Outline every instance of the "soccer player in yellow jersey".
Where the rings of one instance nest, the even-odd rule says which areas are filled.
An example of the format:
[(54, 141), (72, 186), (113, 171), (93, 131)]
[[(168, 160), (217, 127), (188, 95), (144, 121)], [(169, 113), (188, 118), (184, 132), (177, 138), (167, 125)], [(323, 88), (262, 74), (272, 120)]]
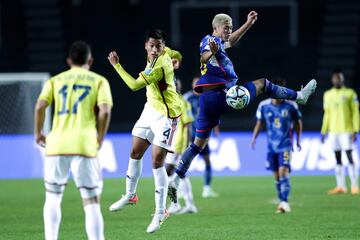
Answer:
[[(37, 144), (45, 146), (46, 152), (46, 158), (44, 164), (44, 177), (46, 192), (46, 198), (43, 210), (45, 233), (45, 239), (57, 239), (61, 220), (61, 203), (64, 189), (67, 183), (69, 170), (71, 169), (75, 183), (79, 190), (82, 198), (85, 214), (85, 223), (88, 239), (104, 240), (103, 219), (100, 207), (100, 195), (102, 191), (102, 177), (97, 154), (109, 126), (111, 110), (113, 103), (110, 89), (107, 79), (89, 70), (93, 62), (89, 45), (81, 41), (77, 41), (71, 45), (67, 62), (71, 68), (55, 76), (46, 82), (36, 104), (35, 111), (35, 137)], [(52, 129), (46, 137), (42, 132), (46, 108), (54, 103), (54, 112)]]
[(126, 179), (126, 194), (119, 200), (110, 206), (110, 211), (117, 211), (122, 209), (128, 204), (135, 204), (138, 198), (136, 194), (137, 184), (141, 174), (142, 168), (142, 159), (143, 155), (152, 142), (152, 163), (155, 182), (155, 203), (156, 207), (154, 216), (150, 224), (147, 229), (147, 233), (152, 233), (158, 230), (161, 223), (167, 218), (166, 205), (166, 200), (168, 184), (168, 177), (164, 165), (164, 160), (168, 151), (172, 151), (172, 144), (179, 117), (181, 114), (181, 102), (174, 83), (174, 72), (171, 58), (165, 50), (165, 36), (163, 31), (157, 29), (147, 32), (145, 43), (145, 49), (147, 53), (147, 64), (144, 71), (141, 72), (136, 80), (129, 74), (124, 69), (119, 62), (119, 58), (116, 52), (110, 52), (108, 59), (127, 86), (134, 91), (146, 87), (147, 100), (142, 113), (132, 130), (133, 139)]
[(347, 192), (345, 181), (345, 176), (341, 158), (341, 151), (345, 151), (349, 161), (348, 171), (351, 182), (351, 194), (359, 194), (358, 177), (358, 172), (357, 167), (352, 158), (352, 150), (353, 144), (356, 140), (360, 125), (359, 120), (359, 102), (355, 90), (348, 88), (344, 85), (344, 76), (342, 72), (337, 70), (333, 72), (331, 80), (334, 87), (324, 93), (324, 113), (321, 131), (322, 136), (321, 140), (324, 142), (326, 133), (329, 133), (329, 141), (332, 148), (335, 153), (336, 162), (335, 171), (337, 186), (333, 189), (329, 190), (328, 194), (339, 194)]

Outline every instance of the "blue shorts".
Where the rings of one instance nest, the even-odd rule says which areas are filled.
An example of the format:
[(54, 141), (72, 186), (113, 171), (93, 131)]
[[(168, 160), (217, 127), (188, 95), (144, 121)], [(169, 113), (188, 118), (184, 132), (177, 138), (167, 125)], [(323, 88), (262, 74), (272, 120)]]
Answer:
[(275, 172), (273, 171), (278, 171), (279, 167), (286, 167), (291, 171), (290, 163), (291, 157), (291, 152), (289, 151), (285, 151), (278, 153), (268, 152), (267, 154), (266, 169)]
[[(226, 89), (219, 88), (203, 92), (200, 96), (200, 102), (199, 107), (200, 105), (199, 115), (196, 121), (196, 137), (203, 138), (207, 138), (210, 136), (212, 129), (220, 123), (221, 116), (224, 114), (235, 111), (236, 110), (227, 105), (226, 100)], [(256, 96), (256, 87), (252, 82), (248, 82), (242, 85), (249, 90), (250, 96), (250, 103), (254, 100)]]

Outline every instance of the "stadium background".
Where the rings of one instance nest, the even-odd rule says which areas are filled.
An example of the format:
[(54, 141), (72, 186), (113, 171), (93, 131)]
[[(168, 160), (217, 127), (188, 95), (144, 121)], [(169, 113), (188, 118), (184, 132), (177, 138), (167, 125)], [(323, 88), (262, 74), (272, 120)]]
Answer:
[[(354, 0), (338, 1), (332, 0), (308, 1), (285, 0), (221, 1), (151, 1), (139, 0), (119, 1), (105, 0), (101, 1), (89, 0), (16, 0), (10, 1), (0, 0), (0, 72), (46, 72), (53, 75), (67, 69), (65, 61), (69, 45), (75, 40), (82, 39), (91, 44), (95, 62), (92, 69), (108, 78), (111, 85), (115, 105), (109, 131), (116, 137), (109, 137), (120, 173), (116, 171), (109, 176), (123, 175), (126, 168), (131, 136), (129, 132), (142, 110), (145, 100), (145, 89), (134, 93), (127, 88), (107, 61), (107, 53), (116, 49), (125, 68), (134, 76), (143, 69), (145, 64), (144, 35), (147, 29), (160, 28), (168, 33), (168, 45), (180, 51), (183, 55), (183, 64), (177, 75), (183, 82), (184, 90), (189, 90), (193, 76), (199, 74), (199, 59), (198, 46), (201, 39), (205, 34), (211, 33), (211, 20), (215, 13), (224, 12), (232, 16), (235, 29), (245, 22), (247, 13), (251, 10), (256, 10), (259, 15), (258, 20), (235, 48), (228, 51), (240, 79), (246, 81), (264, 77), (270, 78), (281, 76), (286, 78), (290, 87), (297, 89), (311, 78), (317, 78), (319, 86), (316, 93), (306, 106), (301, 106), (305, 133), (304, 138), (316, 142), (312, 146), (318, 154), (318, 160), (322, 159), (319, 141), (319, 133), (322, 117), (322, 93), (331, 86), (330, 77), (332, 70), (336, 68), (344, 69), (347, 85), (354, 88), (360, 95), (360, 56), (360, 4)], [(2, 159), (11, 159), (11, 161), (2, 161), (0, 177), (41, 177), (41, 160), (32, 140), (33, 123), (32, 108), (40, 87), (30, 86), (16, 90), (0, 84), (1, 113), (0, 120), (0, 136)], [(218, 139), (220, 147), (229, 135), (233, 139), (242, 138), (240, 146), (248, 146), (247, 138), (255, 123), (255, 110), (261, 98), (244, 110), (224, 116), (221, 126), (223, 136)], [(265, 175), (262, 162), (266, 151), (266, 142), (261, 140), (256, 153), (259, 164), (252, 165), (251, 169), (244, 169), (234, 172), (238, 174), (258, 175), (255, 171)], [(125, 145), (117, 146), (117, 133), (123, 133), (127, 138)], [(240, 150), (239, 146), (236, 151), (246, 156), (252, 156), (253, 152), (249, 147)], [(15, 172), (20, 161), (27, 174), (23, 175)], [(20, 154), (8, 150), (19, 147), (31, 151)], [(145, 174), (151, 176), (150, 160)], [(299, 173), (308, 174), (305, 167)], [(228, 171), (220, 171), (224, 175), (228, 175)], [(214, 148), (216, 155), (219, 149)], [(333, 174), (327, 169), (327, 174)]]
[[(90, 0), (17, 0), (8, 1), (2, 0), (0, 4), (1, 17), (0, 26), (0, 72), (48, 72), (55, 74), (67, 68), (65, 61), (68, 46), (73, 40), (84, 39), (91, 44), (95, 61), (93, 70), (105, 75), (110, 81), (115, 102), (110, 132), (128, 132), (141, 112), (145, 98), (144, 91), (133, 93), (120, 80), (109, 64), (106, 58), (109, 51), (114, 50), (118, 51), (121, 61), (134, 77), (145, 66), (144, 34), (148, 28), (161, 28), (169, 34), (168, 44), (181, 51), (184, 57), (183, 65), (177, 74), (184, 82), (184, 89), (188, 91), (193, 76), (199, 73), (199, 59), (198, 46), (202, 36), (211, 32), (211, 19), (218, 11), (234, 15), (234, 28), (245, 22), (248, 10), (255, 9), (259, 14), (258, 21), (239, 43), (237, 47), (228, 51), (240, 79), (246, 81), (253, 80), (264, 76), (269, 78), (282, 76), (288, 79), (288, 85), (296, 89), (313, 77), (319, 79), (319, 87), (316, 94), (303, 109), (305, 130), (319, 131), (322, 114), (322, 92), (331, 86), (330, 73), (335, 68), (344, 69), (347, 85), (356, 89), (360, 94), (360, 63), (359, 50), (360, 24), (359, 5), (356, 0), (337, 1), (333, 0), (312, 1), (308, 0), (230, 1), (156, 1), (134, 0), (123, 1), (107, 0), (100, 1)], [(222, 131), (247, 130), (252, 129), (256, 103), (245, 110), (225, 116), (222, 123)], [(177, 12), (180, 23), (177, 30), (171, 27)], [(172, 38), (174, 30), (180, 35), (180, 41)], [(291, 21), (295, 22), (294, 26), (290, 27)], [(180, 9), (173, 13), (171, 9)]]
[[(91, 44), (95, 61), (93, 70), (107, 76), (111, 85), (115, 104), (109, 134), (100, 154), (104, 176), (113, 178), (106, 178), (102, 198), (102, 210), (105, 222), (105, 234), (107, 239), (287, 239), (360, 239), (359, 220), (360, 197), (347, 194), (339, 196), (328, 196), (325, 192), (335, 184), (332, 167), (335, 162), (327, 144), (321, 145), (319, 131), (322, 118), (322, 94), (330, 85), (330, 73), (335, 67), (345, 70), (346, 84), (360, 93), (360, 3), (356, 0), (244, 0), (222, 1), (209, 0), (173, 1), (119, 0), (0, 0), (0, 234), (0, 239), (43, 239), (42, 211), (44, 200), (44, 188), (42, 178), (43, 150), (34, 143), (32, 132), (32, 111), (39, 89), (39, 82), (6, 82), (4, 73), (19, 73), (34, 72), (45, 72), (53, 75), (67, 69), (65, 62), (68, 47), (73, 40), (83, 39)], [(251, 150), (249, 144), (257, 103), (253, 104), (243, 111), (225, 116), (222, 123), (222, 133), (211, 141), (213, 169), (216, 176), (213, 180), (213, 188), (221, 194), (217, 199), (202, 199), (201, 194), (203, 180), (199, 177), (192, 177), (194, 195), (199, 211), (196, 215), (171, 216), (158, 233), (151, 235), (144, 232), (153, 212), (153, 178), (141, 178), (138, 190), (140, 198), (138, 205), (119, 214), (110, 213), (107, 208), (123, 191), (131, 139), (130, 130), (141, 112), (145, 99), (145, 90), (133, 93), (121, 81), (105, 58), (110, 50), (118, 51), (122, 64), (135, 76), (145, 66), (144, 34), (147, 29), (162, 28), (169, 34), (168, 44), (181, 51), (184, 57), (183, 65), (177, 74), (184, 82), (185, 91), (189, 89), (192, 77), (198, 73), (199, 65), (198, 45), (202, 36), (211, 32), (211, 20), (215, 13), (222, 12), (232, 14), (235, 28), (244, 22), (249, 9), (259, 12), (259, 19), (236, 47), (228, 52), (241, 79), (246, 81), (265, 76), (270, 78), (280, 76), (287, 78), (289, 87), (297, 88), (315, 76), (319, 87), (307, 106), (301, 107), (304, 117), (303, 151), (294, 153), (293, 175), (308, 175), (291, 177), (292, 187), (291, 197), (292, 213), (280, 216), (275, 214), (273, 177), (264, 170), (264, 158), (266, 150), (266, 139), (263, 133), (259, 136), (256, 151)], [(71, 180), (64, 194), (60, 239), (85, 239), (84, 215), (79, 194)], [(196, 161), (190, 175), (202, 175), (203, 161)], [(152, 176), (150, 156), (147, 152), (143, 175)], [(177, 13), (180, 25), (175, 24)], [(354, 160), (359, 161), (357, 151)]]

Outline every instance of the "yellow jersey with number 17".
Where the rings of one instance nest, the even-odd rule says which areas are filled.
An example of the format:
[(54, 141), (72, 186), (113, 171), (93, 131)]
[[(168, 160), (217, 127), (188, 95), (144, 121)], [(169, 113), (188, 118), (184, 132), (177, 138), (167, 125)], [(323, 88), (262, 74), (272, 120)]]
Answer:
[(88, 70), (78, 67), (74, 67), (53, 77), (46, 82), (40, 95), (38, 100), (45, 100), (50, 104), (54, 101), (54, 106), (52, 128), (49, 134), (46, 138), (46, 155), (80, 155), (90, 157), (96, 157), (98, 150), (96, 119), (96, 107), (101, 104), (106, 104), (113, 105), (112, 97), (108, 81), (100, 75)]
[(164, 115), (170, 118), (178, 118), (181, 114), (181, 101), (176, 89), (174, 81), (174, 71), (171, 58), (165, 50), (163, 53), (152, 61), (148, 61), (147, 65), (144, 71), (139, 74), (145, 81), (147, 85), (146, 88), (147, 101), (159, 112)]

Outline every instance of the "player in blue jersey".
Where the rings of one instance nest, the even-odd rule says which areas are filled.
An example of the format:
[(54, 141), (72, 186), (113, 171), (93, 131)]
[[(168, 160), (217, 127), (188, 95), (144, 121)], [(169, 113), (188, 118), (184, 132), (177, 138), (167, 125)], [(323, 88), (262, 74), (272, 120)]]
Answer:
[[(266, 125), (267, 138), (268, 142), (268, 149), (266, 167), (274, 173), (276, 190), (280, 203), (277, 209), (277, 213), (281, 213), (290, 212), (290, 206), (288, 202), (288, 198), (291, 187), (289, 179), (291, 154), (293, 149), (292, 145), (292, 130), (295, 129), (296, 133), (296, 141), (298, 150), (301, 150), (300, 139), (302, 128), (301, 112), (300, 112), (296, 103), (292, 101), (276, 99), (266, 99), (259, 104), (256, 114), (257, 121), (253, 131), (253, 138), (251, 144), (253, 148), (255, 147), (256, 139), (264, 125)], [(273, 82), (283, 86), (285, 83), (283, 79), (278, 79)]]
[(172, 201), (176, 201), (176, 193), (180, 178), (184, 178), (187, 171), (194, 157), (201, 152), (208, 142), (210, 134), (213, 128), (219, 124), (222, 115), (234, 111), (234, 109), (228, 106), (225, 99), (227, 89), (235, 85), (241, 85), (249, 91), (250, 95), (250, 102), (254, 100), (258, 95), (265, 93), (271, 98), (282, 99), (296, 100), (297, 103), (305, 104), (310, 96), (316, 90), (316, 80), (312, 79), (304, 88), (297, 92), (291, 89), (274, 84), (265, 78), (258, 79), (250, 82), (242, 83), (238, 78), (234, 70), (233, 64), (224, 49), (234, 46), (256, 21), (258, 15), (255, 11), (251, 11), (247, 16), (247, 20), (240, 28), (233, 32), (232, 20), (231, 17), (225, 14), (217, 14), (212, 21), (213, 33), (204, 37), (200, 44), (200, 53), (201, 71), (202, 75), (194, 88), (196, 92), (201, 93), (200, 100), (200, 111), (199, 116), (196, 122), (196, 134), (194, 142), (187, 148), (183, 155), (179, 165), (169, 183), (169, 188), (168, 195)]
[[(209, 198), (218, 197), (219, 195), (218, 193), (214, 191), (211, 187), (212, 175), (212, 171), (210, 159), (210, 149), (208, 145), (208, 143), (204, 148), (199, 154), (203, 159), (205, 163), (204, 182), (203, 190), (202, 193), (202, 197), (205, 198)], [(195, 119), (197, 119), (199, 114), (200, 94), (199, 94), (193, 90), (190, 90), (184, 94), (184, 98), (191, 104), (192, 113)], [(196, 126), (194, 121), (192, 124), (192, 133), (191, 142), (193, 142), (195, 138), (196, 132)], [(193, 79), (192, 86), (194, 90), (194, 88), (196, 83), (199, 79), (199, 77), (194, 77)], [(219, 128), (218, 126), (214, 128), (214, 133), (216, 137), (219, 133)]]

